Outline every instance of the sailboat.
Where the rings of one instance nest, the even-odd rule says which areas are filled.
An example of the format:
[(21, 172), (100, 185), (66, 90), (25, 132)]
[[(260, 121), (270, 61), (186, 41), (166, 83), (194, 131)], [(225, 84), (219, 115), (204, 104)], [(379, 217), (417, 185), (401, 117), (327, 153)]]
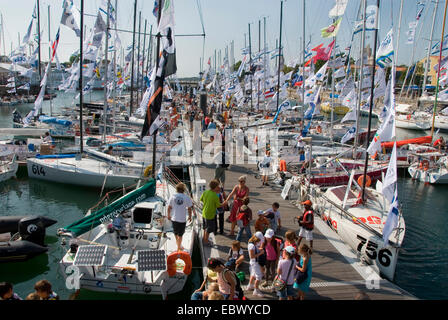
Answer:
[(64, 241), (71, 246), (60, 262), (60, 266), (67, 281), (73, 278), (72, 274), (74, 270), (80, 288), (95, 291), (162, 296), (165, 300), (167, 295), (176, 293), (182, 290), (192, 269), (191, 255), (193, 251), (194, 241), (198, 231), (195, 217), (187, 223), (182, 243), (184, 251), (178, 252), (176, 241), (171, 222), (166, 217), (168, 199), (175, 191), (173, 175), (165, 174), (159, 174), (157, 183), (153, 178), (144, 185), (129, 193), (97, 212), (89, 212), (85, 218), (58, 231), (58, 235), (71, 238), (69, 242)]
[(16, 160), (17, 158), (14, 152), (6, 150), (7, 151), (3, 151), (2, 152), (0, 148), (0, 182), (2, 182), (8, 180), (12, 178), (16, 175), (18, 168), (18, 164)]

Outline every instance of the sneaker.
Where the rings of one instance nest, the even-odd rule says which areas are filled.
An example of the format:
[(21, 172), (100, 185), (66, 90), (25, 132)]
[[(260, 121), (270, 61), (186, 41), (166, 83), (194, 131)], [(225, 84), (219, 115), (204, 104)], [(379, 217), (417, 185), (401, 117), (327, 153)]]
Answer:
[(254, 289), (253, 295), (256, 296), (260, 297), (264, 297), (264, 295), (260, 290)]
[(255, 288), (253, 284), (252, 285), (248, 285), (246, 289), (248, 291), (254, 290)]

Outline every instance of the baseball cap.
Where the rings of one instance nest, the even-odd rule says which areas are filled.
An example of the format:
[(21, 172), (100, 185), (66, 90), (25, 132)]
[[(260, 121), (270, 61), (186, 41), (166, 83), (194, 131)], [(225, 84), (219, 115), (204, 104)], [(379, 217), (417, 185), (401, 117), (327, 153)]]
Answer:
[(285, 249), (288, 253), (293, 254), (295, 253), (295, 248), (292, 246), (287, 246)]
[(264, 236), (262, 232), (259, 231), (255, 233), (255, 235), (258, 239), (263, 241), (264, 240)]
[(267, 229), (264, 236), (266, 238), (272, 238), (274, 235), (274, 231), (271, 229)]
[(305, 200), (307, 201), (301, 202), (302, 205), (311, 206), (312, 206), (312, 202), (309, 200)]

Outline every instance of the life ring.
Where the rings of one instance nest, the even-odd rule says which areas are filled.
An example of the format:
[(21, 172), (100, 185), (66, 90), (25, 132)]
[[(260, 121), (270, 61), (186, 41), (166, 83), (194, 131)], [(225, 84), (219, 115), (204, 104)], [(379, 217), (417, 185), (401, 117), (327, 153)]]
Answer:
[(317, 133), (320, 133), (318, 134), (322, 133), (322, 128), (319, 124), (316, 129)]
[(411, 120), (411, 115), (407, 115), (407, 120)]
[(429, 161), (427, 160), (423, 160), (422, 164), (424, 172), (425, 170), (426, 172), (429, 168)]
[[(370, 187), (372, 182), (370, 176), (368, 175), (366, 175), (366, 187)], [(361, 175), (358, 179), (357, 181), (360, 186), (363, 186), (364, 179), (364, 175)]]
[(145, 168), (144, 173), (144, 177), (149, 177), (152, 171), (152, 165), (149, 165)]
[(186, 252), (173, 252), (168, 256), (167, 261), (167, 271), (169, 276), (173, 276), (175, 275), (177, 271), (176, 264), (176, 260), (180, 259), (184, 261), (185, 265), (183, 271), (184, 275), (188, 275), (191, 273), (192, 269), (192, 262), (190, 254)]

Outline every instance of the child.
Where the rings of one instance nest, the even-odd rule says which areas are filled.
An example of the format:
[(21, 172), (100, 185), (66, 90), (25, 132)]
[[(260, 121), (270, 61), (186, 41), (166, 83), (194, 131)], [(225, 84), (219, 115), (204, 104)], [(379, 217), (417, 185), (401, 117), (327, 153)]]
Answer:
[(259, 284), (263, 277), (263, 273), (260, 265), (258, 261), (259, 257), (264, 254), (264, 251), (260, 251), (258, 248), (260, 244), (260, 242), (264, 241), (264, 235), (258, 232), (249, 240), (248, 249), (250, 260), (250, 277), (249, 284), (247, 288), (248, 291), (253, 290), (253, 296), (264, 297), (263, 293), (259, 289)]
[(298, 290), (297, 300), (305, 300), (305, 295), (309, 290), (310, 285), (312, 276), (312, 268), (311, 253), (311, 249), (305, 244), (301, 244), (298, 251), (300, 255), (300, 263), (296, 266), (297, 270), (303, 273), (307, 274), (306, 278), (299, 283), (297, 278), (294, 284), (294, 288)]
[(39, 296), (41, 300), (59, 300), (59, 296), (56, 293), (52, 291), (52, 286), (50, 282), (46, 280), (41, 280), (36, 283), (34, 287), (35, 291), (35, 293)]
[[(215, 233), (217, 233), (219, 227), (219, 232), (221, 235), (224, 234), (224, 216), (226, 208), (227, 207), (223, 206), (219, 208), (217, 208), (216, 222)], [(218, 194), (220, 202), (223, 203), (226, 198), (226, 195), (222, 186), (221, 185), (220, 192), (219, 194)]]
[(209, 297), (208, 295), (208, 300), (224, 300), (224, 296), (218, 291), (213, 291), (215, 292), (210, 293)]
[(262, 246), (266, 253), (266, 281), (261, 285), (265, 287), (269, 285), (269, 280), (273, 281), (276, 273), (276, 269), (277, 265), (280, 255), (280, 250), (278, 242), (275, 238), (273, 229), (268, 229), (264, 235), (265, 241)]
[(245, 230), (247, 235), (249, 239), (252, 235), (250, 228), (250, 222), (252, 219), (252, 210), (245, 204), (247, 203), (248, 205), (250, 199), (246, 198), (243, 203), (244, 203), (240, 208), (237, 217), (237, 223), (239, 227), (239, 230), (236, 239), (238, 241), (240, 241), (243, 233)]
[(239, 241), (234, 241), (230, 250), (229, 251), (228, 261), (225, 266), (229, 266), (231, 268), (235, 267), (235, 272), (239, 272), (239, 268), (242, 263), (244, 260), (244, 255), (243, 250)]
[(285, 233), (285, 240), (284, 247), (291, 246), (295, 248), (296, 254), (295, 253), (296, 260), (298, 260), (297, 249), (297, 242), (298, 238), (294, 231), (293, 231), (290, 230)]
[(264, 214), (266, 218), (268, 218), (270, 222), (271, 229), (275, 232), (276, 232), (278, 228), (281, 228), (281, 224), (280, 213), (278, 210), (280, 206), (279, 203), (275, 202), (274, 202), (271, 209), (266, 210)]
[(38, 296), (37, 293), (30, 293), (26, 298), (26, 300), (40, 300), (39, 294)]
[(255, 223), (254, 227), (256, 232), (260, 232), (265, 233), (268, 228), (270, 227), (270, 223), (268, 219), (264, 216), (264, 212), (261, 210), (259, 211), (258, 212), (258, 218)]
[[(208, 269), (207, 275), (200, 287), (199, 289), (195, 290), (191, 297), (191, 300), (206, 300), (206, 298), (204, 298), (204, 293), (210, 290), (216, 286), (217, 284), (218, 277), (217, 273), (210, 269)], [(203, 291), (206, 285), (208, 289), (204, 291)], [(218, 289), (219, 291), (219, 287), (218, 285)]]
[(0, 285), (0, 300), (22, 300), (17, 294), (13, 292), (13, 287), (11, 283), (5, 282), (1, 282)]

